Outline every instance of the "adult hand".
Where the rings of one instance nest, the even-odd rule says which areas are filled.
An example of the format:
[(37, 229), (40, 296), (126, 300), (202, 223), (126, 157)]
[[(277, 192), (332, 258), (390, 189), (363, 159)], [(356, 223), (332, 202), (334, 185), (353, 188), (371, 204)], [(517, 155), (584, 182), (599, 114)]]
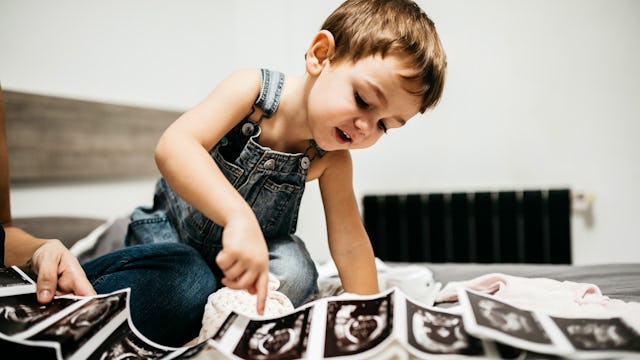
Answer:
[(70, 293), (81, 296), (88, 296), (95, 295), (96, 293), (86, 276), (76, 257), (58, 240), (51, 239), (43, 243), (33, 254), (31, 258), (31, 269), (37, 276), (37, 297), (39, 302), (44, 304), (50, 302), (54, 295), (60, 295)]
[(268, 287), (269, 263), (269, 255), (265, 240), (256, 218), (246, 221), (239, 219), (230, 222), (225, 226), (222, 238), (223, 248), (216, 258), (216, 262), (224, 274), (222, 284), (232, 289), (246, 289), (249, 293), (257, 295), (257, 314), (263, 315)]

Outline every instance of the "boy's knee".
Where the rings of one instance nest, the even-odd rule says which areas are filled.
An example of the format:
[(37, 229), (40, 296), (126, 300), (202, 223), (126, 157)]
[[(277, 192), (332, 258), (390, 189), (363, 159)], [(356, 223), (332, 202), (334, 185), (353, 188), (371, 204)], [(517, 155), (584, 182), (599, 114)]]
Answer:
[(179, 274), (174, 285), (184, 290), (184, 294), (189, 294), (197, 298), (205, 298), (209, 295), (217, 290), (217, 282), (213, 273), (204, 259), (196, 249), (188, 245), (176, 243), (170, 245), (175, 248), (172, 260), (175, 262), (171, 265)]
[(269, 239), (267, 243), (270, 255), (270, 272), (277, 277), (280, 283), (278, 290), (289, 298), (295, 307), (302, 305), (315, 297), (318, 292), (318, 287), (317, 283), (318, 275), (315, 265), (309, 254), (303, 241), (298, 237), (294, 235), (288, 235), (282, 237)]
[[(280, 286), (278, 290), (287, 296), (295, 307), (298, 307), (315, 298), (318, 293), (317, 278), (317, 273), (313, 273), (309, 272), (305, 274), (298, 272), (292, 274), (288, 274), (283, 277), (279, 276)], [(293, 276), (286, 276), (288, 275), (295, 275)]]

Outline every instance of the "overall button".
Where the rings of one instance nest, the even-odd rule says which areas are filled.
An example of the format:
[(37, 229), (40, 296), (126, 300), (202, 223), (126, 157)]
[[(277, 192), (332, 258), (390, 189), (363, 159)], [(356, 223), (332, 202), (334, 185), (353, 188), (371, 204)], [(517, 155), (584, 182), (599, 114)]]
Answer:
[(254, 125), (250, 123), (245, 123), (242, 127), (242, 133), (246, 136), (248, 136), (253, 135), (254, 129)]
[(270, 159), (266, 161), (263, 166), (266, 170), (273, 170), (275, 167), (275, 160), (271, 159)]
[(305, 170), (309, 168), (310, 164), (310, 160), (309, 158), (305, 156), (300, 160), (300, 164), (301, 168)]

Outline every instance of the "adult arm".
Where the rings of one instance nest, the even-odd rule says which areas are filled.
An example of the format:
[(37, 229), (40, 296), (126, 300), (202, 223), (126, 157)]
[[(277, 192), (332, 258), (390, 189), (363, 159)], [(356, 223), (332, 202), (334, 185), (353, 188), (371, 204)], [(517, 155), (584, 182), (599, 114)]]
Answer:
[(21, 229), (11, 225), (7, 226), (3, 224), (6, 233), (5, 246), (5, 265), (9, 266), (14, 265), (28, 267), (37, 275), (37, 294), (39, 302), (44, 303), (50, 302), (55, 294), (62, 294), (71, 293), (82, 296), (94, 295), (95, 293), (76, 257), (66, 248), (62, 242), (56, 239), (39, 239)]
[(6, 266), (29, 266), (37, 275), (37, 292), (38, 300), (42, 303), (49, 303), (56, 292), (61, 293), (71, 292), (77, 295), (94, 295), (94, 291), (78, 261), (59, 240), (53, 240), (39, 239), (19, 228), (13, 226), (10, 207), (9, 164), (5, 130), (4, 103), (0, 88), (0, 219), (5, 231), (5, 253), (4, 262)]

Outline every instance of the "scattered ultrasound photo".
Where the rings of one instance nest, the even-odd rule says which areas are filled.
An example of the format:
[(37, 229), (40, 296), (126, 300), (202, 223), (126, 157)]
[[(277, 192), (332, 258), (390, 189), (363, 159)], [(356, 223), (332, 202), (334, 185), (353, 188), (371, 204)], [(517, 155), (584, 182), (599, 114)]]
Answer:
[(244, 359), (275, 359), (279, 360), (290, 359), (298, 359), (305, 355), (308, 343), (309, 328), (311, 320), (311, 306), (304, 309), (277, 319), (267, 320), (250, 320), (233, 354)]
[(327, 302), (327, 312), (324, 356), (329, 357), (342, 356), (359, 353), (371, 349), (390, 336), (393, 326), (393, 293), (389, 293), (383, 297), (364, 300), (336, 300)]
[(484, 349), (480, 340), (467, 334), (464, 329), (462, 316), (432, 309), (425, 308), (418, 304), (412, 302), (407, 299), (406, 304), (408, 343), (418, 351), (434, 354), (484, 355)]
[(212, 338), (212, 339), (216, 341), (220, 341), (226, 333), (231, 325), (236, 319), (238, 317), (238, 313), (233, 312), (229, 314), (229, 315), (225, 320), (221, 327), (220, 327), (216, 333)]
[(579, 319), (551, 317), (552, 321), (556, 324), (575, 349), (579, 351), (640, 351), (640, 334), (627, 324), (620, 318), (602, 319)]
[(209, 341), (205, 341), (198, 344), (183, 351), (179, 350), (175, 352), (171, 355), (163, 359), (179, 360), (194, 359), (198, 360), (223, 359), (230, 359), (231, 357), (213, 344)]
[(31, 293), (7, 297), (0, 297), (0, 332), (9, 335), (14, 335), (27, 330), (34, 325), (51, 316), (63, 310), (68, 306), (78, 301), (77, 299), (63, 298), (55, 298), (48, 304), (44, 305), (39, 303), (35, 294)]
[(493, 329), (513, 337), (539, 344), (551, 345), (552, 342), (544, 329), (532, 312), (520, 309), (489, 297), (480, 295), (467, 291), (467, 293), (472, 311), (478, 325)]
[(0, 267), (0, 287), (4, 287), (17, 286), (27, 284), (33, 284), (29, 280), (24, 278), (15, 268), (11, 267)]
[(50, 347), (51, 344), (31, 342), (14, 339), (9, 340), (0, 334), (0, 346), (2, 357), (2, 359), (55, 359), (58, 357), (55, 345)]
[(34, 293), (36, 290), (35, 282), (16, 267), (0, 267), (0, 296), (6, 296), (27, 293)]
[(145, 359), (158, 359), (164, 357), (173, 351), (158, 348), (146, 342), (135, 334), (129, 325), (128, 321), (125, 321), (92, 353), (88, 360), (96, 360)]
[(80, 347), (118, 315), (122, 311), (126, 309), (127, 292), (120, 292), (108, 296), (93, 298), (74, 311), (30, 338), (30, 340), (35, 340), (56, 341), (60, 343), (63, 357), (66, 357), (76, 352)]
[(202, 355), (206, 355), (207, 350), (212, 346), (206, 341), (200, 343), (189, 348), (175, 358), (176, 359), (190, 359), (198, 357), (202, 354)]

